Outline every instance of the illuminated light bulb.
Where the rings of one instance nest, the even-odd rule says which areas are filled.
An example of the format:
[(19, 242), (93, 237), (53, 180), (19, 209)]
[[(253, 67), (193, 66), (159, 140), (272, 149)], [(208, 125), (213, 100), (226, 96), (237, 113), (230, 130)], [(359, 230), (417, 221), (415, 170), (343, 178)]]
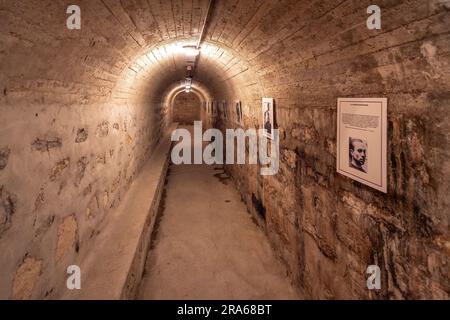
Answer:
[(186, 56), (197, 56), (200, 52), (200, 51), (196, 46), (192, 46), (186, 45), (188, 46), (183, 46), (183, 51)]

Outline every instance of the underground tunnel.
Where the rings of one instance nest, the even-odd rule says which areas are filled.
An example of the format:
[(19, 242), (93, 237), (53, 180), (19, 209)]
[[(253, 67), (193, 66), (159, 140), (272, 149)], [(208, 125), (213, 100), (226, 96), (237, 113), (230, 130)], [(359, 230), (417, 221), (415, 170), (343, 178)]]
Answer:
[(119, 299), (370, 300), (449, 299), (450, 291), (450, 133), (450, 1), (441, 0), (277, 0), (146, 0), (26, 0), (22, 1), (5, 0), (0, 3), (0, 300)]

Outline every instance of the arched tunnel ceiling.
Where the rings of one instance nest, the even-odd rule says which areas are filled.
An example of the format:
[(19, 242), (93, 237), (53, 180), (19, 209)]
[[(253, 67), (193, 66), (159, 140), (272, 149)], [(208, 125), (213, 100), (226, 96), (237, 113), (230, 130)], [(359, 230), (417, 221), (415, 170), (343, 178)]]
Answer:
[[(187, 59), (181, 49), (184, 44), (190, 44), (195, 43), (195, 39), (179, 39), (177, 38), (147, 50), (140, 54), (122, 76), (121, 81), (118, 85), (119, 91), (132, 88), (139, 90), (143, 89), (149, 95), (145, 98), (158, 98), (172, 84), (184, 80), (186, 72)], [(198, 58), (194, 75), (194, 87), (202, 84), (208, 88), (202, 89), (208, 91), (208, 96), (220, 96), (225, 94), (232, 95), (236, 84), (229, 80), (232, 79), (248, 69), (242, 59), (230, 49), (216, 44), (205, 41), (202, 46), (201, 56)], [(254, 79), (250, 78), (250, 84), (254, 83)]]
[[(67, 3), (60, 1), (41, 1), (23, 1), (11, 3), (3, 8), (1, 27), (5, 30), (0, 63), (2, 73), (0, 80), (8, 80), (7, 85), (12, 97), (27, 98), (20, 93), (30, 89), (46, 96), (56, 92), (66, 96), (66, 103), (72, 95), (75, 103), (76, 96), (83, 94), (86, 102), (111, 95), (117, 98), (125, 98), (142, 88), (146, 91), (145, 98), (158, 99), (167, 87), (185, 77), (186, 57), (172, 49), (181, 43), (196, 44), (208, 6), (208, 0), (147, 1), (143, 0), (85, 0), (78, 3), (81, 9), (82, 25), (81, 30), (69, 30), (65, 27)], [(244, 57), (230, 48), (234, 42), (239, 43), (244, 26), (248, 25), (256, 10), (272, 1), (216, 1), (206, 31), (194, 79), (207, 85), (215, 95), (243, 84), (237, 80), (250, 79), (249, 85), (255, 82), (253, 77), (243, 77), (242, 72), (248, 69)], [(6, 65), (6, 61), (14, 63), (14, 69)], [(20, 46), (23, 40), (27, 40), (28, 47)]]
[[(77, 4), (81, 7), (82, 30), (67, 30), (66, 25), (68, 1), (37, 0), (5, 1), (0, 4), (2, 37), (2, 49), (0, 53), (0, 81), (8, 92), (8, 103), (30, 99), (34, 102), (39, 99), (29, 97), (28, 92), (40, 93), (47, 103), (55, 102), (68, 104), (87, 103), (92, 100), (109, 102), (111, 97), (122, 99), (132, 97), (158, 100), (170, 85), (185, 78), (185, 58), (175, 54), (168, 49), (180, 42), (196, 44), (208, 6), (208, 0), (80, 0)], [(362, 55), (375, 50), (377, 39), (371, 40), (368, 28), (354, 28), (354, 21), (365, 22), (365, 12), (370, 1), (349, 1), (319, 0), (309, 1), (287, 0), (280, 1), (266, 0), (216, 0), (213, 6), (202, 44), (202, 53), (198, 59), (194, 79), (208, 86), (214, 96), (238, 96), (237, 91), (252, 99), (271, 92), (271, 86), (283, 87), (295, 82), (319, 81), (326, 87), (331, 79), (343, 76), (339, 68), (316, 69), (313, 73), (308, 70), (313, 66), (335, 65), (353, 56), (355, 49)], [(425, 2), (413, 1), (417, 7), (414, 19), (418, 21), (428, 16), (434, 7)], [(390, 4), (390, 12), (396, 12), (409, 4), (400, 1)], [(391, 21), (383, 32), (390, 32), (401, 25), (400, 21)], [(364, 47), (359, 46), (359, 39), (368, 39)], [(339, 56), (331, 54), (338, 48), (343, 48)], [(347, 9), (350, 5), (352, 9), (350, 16)], [(399, 38), (392, 45), (403, 40)], [(319, 35), (315, 30), (323, 30)]]

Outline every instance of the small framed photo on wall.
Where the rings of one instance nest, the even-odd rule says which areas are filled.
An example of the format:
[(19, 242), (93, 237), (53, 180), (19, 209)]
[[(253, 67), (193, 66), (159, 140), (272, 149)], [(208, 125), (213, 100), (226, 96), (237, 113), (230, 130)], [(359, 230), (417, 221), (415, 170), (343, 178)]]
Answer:
[(237, 100), (236, 102), (235, 100), (235, 105), (236, 119), (236, 123), (241, 126), (242, 126), (243, 122), (242, 106), (241, 101)]
[(214, 101), (213, 104), (213, 116), (216, 117), (218, 116), (219, 103), (218, 101)]
[(227, 103), (224, 99), (224, 101), (222, 101), (222, 113), (223, 119), (228, 119), (228, 113), (227, 106), (228, 108)]
[(262, 127), (264, 135), (270, 139), (273, 139), (274, 121), (274, 102), (273, 98), (263, 98), (262, 101)]

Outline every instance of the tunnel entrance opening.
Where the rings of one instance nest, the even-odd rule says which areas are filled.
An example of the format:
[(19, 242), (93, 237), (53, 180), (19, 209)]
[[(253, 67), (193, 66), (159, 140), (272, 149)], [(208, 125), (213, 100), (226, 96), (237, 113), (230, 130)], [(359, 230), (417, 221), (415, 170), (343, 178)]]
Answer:
[(178, 123), (182, 125), (192, 125), (193, 122), (201, 120), (200, 109), (201, 103), (197, 95), (191, 92), (180, 92), (175, 98), (173, 105), (173, 121)]

